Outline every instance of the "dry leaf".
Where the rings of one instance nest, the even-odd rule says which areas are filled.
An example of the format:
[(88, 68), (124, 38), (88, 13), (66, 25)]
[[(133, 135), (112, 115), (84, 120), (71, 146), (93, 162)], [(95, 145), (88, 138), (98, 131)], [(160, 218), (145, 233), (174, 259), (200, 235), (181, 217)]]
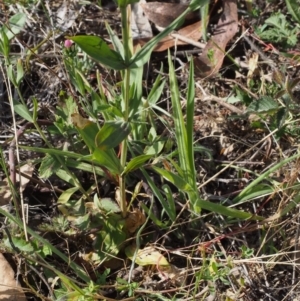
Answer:
[(146, 219), (145, 216), (140, 210), (136, 209), (132, 212), (129, 212), (129, 213), (125, 221), (125, 229), (130, 233), (134, 233), (140, 226), (144, 224)]
[(132, 37), (133, 39), (140, 38), (152, 38), (153, 35), (152, 30), (150, 23), (148, 19), (144, 14), (144, 12), (141, 6), (141, 3), (145, 3), (147, 1), (143, 0), (140, 0), (140, 2), (135, 3), (131, 5), (131, 25)]
[(202, 53), (198, 58), (194, 58), (195, 70), (195, 75), (202, 77), (210, 77), (216, 74), (222, 66), (225, 55), (225, 49), (228, 43), (235, 35), (238, 29), (238, 24), (237, 5), (236, 0), (223, 0), (223, 12), (219, 20), (214, 36), (210, 39)]
[[(188, 8), (189, 4), (177, 3), (172, 3), (152, 2), (142, 3), (141, 5), (143, 9), (146, 16), (151, 21), (158, 27), (167, 27), (171, 23)], [(193, 12), (186, 15), (185, 20), (188, 21), (199, 19), (199, 12)]]
[(180, 269), (178, 268), (174, 265), (170, 264), (169, 266), (163, 266), (161, 267), (158, 275), (162, 280), (166, 280), (169, 279), (173, 282), (175, 286), (180, 287), (182, 287), (186, 285), (186, 280), (188, 275), (188, 271), (186, 268)]
[[(137, 255), (135, 259), (135, 263), (141, 266), (155, 265), (156, 266), (168, 266), (170, 265), (166, 258), (158, 251), (153, 247), (150, 246), (143, 249), (139, 249), (137, 252)], [(128, 258), (132, 260), (134, 256), (136, 250), (136, 246), (133, 245), (129, 246), (125, 249), (125, 252)]]
[[(201, 31), (201, 21), (198, 21), (181, 29), (177, 32), (178, 34), (179, 35), (196, 42), (200, 39), (202, 34)], [(156, 52), (161, 52), (173, 47), (181, 45), (186, 45), (190, 44), (189, 42), (174, 38), (173, 36), (169, 35), (158, 42), (153, 51)], [(137, 39), (133, 41), (135, 45), (139, 44), (142, 46), (147, 43), (150, 39), (146, 39)]]
[(79, 127), (77, 128), (83, 129), (87, 126), (93, 123), (89, 120), (83, 117), (79, 114), (77, 113), (73, 113), (72, 115), (71, 113), (72, 124), (73, 122), (74, 126)]
[(26, 298), (24, 293), (21, 288), (19, 283), (15, 279), (15, 274), (13, 270), (3, 255), (3, 254), (0, 253), (0, 300), (11, 301), (26, 301)]
[(58, 8), (57, 12), (53, 15), (56, 15), (57, 26), (61, 31), (65, 32), (75, 24), (75, 22), (81, 11), (81, 9), (75, 7), (75, 4), (71, 4), (70, 1), (65, 0), (62, 5)]

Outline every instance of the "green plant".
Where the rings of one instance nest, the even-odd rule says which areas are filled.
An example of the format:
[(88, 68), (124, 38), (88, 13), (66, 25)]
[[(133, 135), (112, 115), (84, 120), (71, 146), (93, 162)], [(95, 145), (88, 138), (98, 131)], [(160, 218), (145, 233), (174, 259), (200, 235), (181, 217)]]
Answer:
[[(199, 216), (202, 209), (240, 219), (263, 219), (257, 216), (202, 199), (198, 187), (194, 154), (195, 150), (193, 132), (195, 91), (193, 62), (190, 63), (187, 97), (186, 120), (180, 104), (180, 94), (171, 55), (168, 56), (169, 74), (173, 116), (159, 107), (157, 103), (161, 96), (166, 80), (160, 75), (156, 78), (147, 98), (143, 96), (142, 83), (143, 65), (148, 62), (152, 50), (158, 41), (180, 25), (185, 14), (207, 3), (207, 1), (192, 1), (188, 9), (167, 28), (143, 47), (134, 52), (130, 35), (128, 5), (134, 1), (119, 0), (118, 4), (121, 10), (123, 43), (107, 24), (107, 28), (114, 50), (101, 37), (89, 36), (67, 37), (77, 45), (63, 49), (64, 62), (70, 81), (76, 93), (61, 91), (53, 122), (48, 128), (46, 135), (37, 118), (37, 100), (33, 98), (33, 111), (26, 106), (19, 87), (24, 74), (21, 63), (9, 64), (9, 38), (3, 33), (1, 48), (8, 62), (7, 73), (11, 82), (19, 94), (19, 100), (10, 99), (13, 110), (34, 126), (45, 144), (45, 148), (21, 145), (20, 148), (45, 154), (44, 158), (33, 160), (34, 164), (39, 165), (39, 174), (41, 178), (48, 178), (54, 174), (70, 186), (59, 196), (57, 203), (61, 216), (53, 219), (51, 225), (40, 225), (39, 231), (52, 232), (76, 243), (93, 232), (92, 251), (82, 254), (83, 260), (96, 264), (115, 259), (125, 248), (127, 241), (135, 235), (136, 247), (135, 256), (128, 256), (132, 261), (132, 267), (138, 262), (135, 258), (139, 251), (141, 235), (146, 219), (143, 212), (134, 206), (139, 197), (141, 188), (140, 175), (136, 176), (135, 172), (139, 170), (153, 193), (151, 204), (155, 195), (162, 207), (161, 215), (157, 217), (153, 212), (152, 205), (141, 204), (148, 217), (160, 228), (166, 229), (177, 222), (176, 200), (174, 194), (175, 188), (184, 206), (189, 207), (192, 217)], [(27, 242), (27, 238), (23, 236), (20, 242), (15, 241), (29, 261), (35, 258), (27, 256), (29, 251), (40, 255), (38, 263), (45, 266), (61, 279), (60, 288), (55, 290), (56, 297), (71, 300), (92, 300), (98, 297), (100, 284), (91, 281), (81, 267), (71, 261), (69, 266), (82, 282), (67, 277), (60, 271), (41, 260), (53, 253), (57, 255), (67, 264), (70, 260), (41, 236), (28, 228), (28, 233), (35, 238), (33, 247)], [(97, 72), (97, 89), (91, 85), (87, 79), (88, 74), (94, 63), (89, 57), (118, 73), (120, 82), (112, 83), (105, 79)], [(174, 121), (174, 142), (159, 134), (155, 118), (159, 118), (162, 124), (166, 124), (164, 118), (158, 117), (158, 110)], [(103, 198), (99, 192), (98, 182), (104, 179), (109, 180), (116, 189), (116, 198)], [(88, 171), (94, 178), (94, 183), (85, 188), (81, 182), (77, 171)], [(117, 286), (134, 296), (138, 284), (118, 280)], [(223, 278), (227, 271), (212, 263), (211, 267), (217, 280)], [(20, 220), (0, 210), (8, 218), (19, 226), (22, 231), (27, 229)], [(149, 174), (154, 172), (162, 178), (160, 186)], [(52, 143), (52, 136), (60, 137), (62, 145)], [(41, 255), (37, 250), (43, 244), (47, 246)], [(81, 48), (85, 53), (82, 58), (78, 58), (77, 53)], [(250, 198), (246, 188), (241, 197)], [(131, 200), (129, 196), (128, 189), (133, 190)], [(5, 240), (7, 247), (12, 242)], [(143, 199), (150, 197), (143, 193)], [(178, 150), (172, 151), (173, 144)]]
[(292, 28), (291, 24), (287, 21), (285, 16), (281, 12), (273, 15), (266, 20), (265, 19), (265, 24), (261, 26), (256, 29), (256, 33), (260, 36), (261, 39), (269, 41), (276, 43), (282, 43), (282, 46), (289, 47), (295, 46), (297, 42), (297, 37), (299, 29), (297, 28)]

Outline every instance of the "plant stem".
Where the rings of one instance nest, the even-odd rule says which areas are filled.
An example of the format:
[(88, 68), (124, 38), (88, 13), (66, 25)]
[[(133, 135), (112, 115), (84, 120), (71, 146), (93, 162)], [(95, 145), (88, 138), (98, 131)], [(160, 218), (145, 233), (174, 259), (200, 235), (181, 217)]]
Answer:
[[(124, 7), (120, 7), (121, 13), (122, 30), (122, 34), (124, 50), (124, 59), (127, 65), (128, 64), (132, 55), (132, 41), (130, 25), (130, 20), (131, 14), (130, 5)], [(125, 122), (128, 122), (129, 116), (129, 107), (130, 85), (130, 69), (128, 68), (124, 70), (123, 76), (123, 80), (122, 91), (124, 104), (123, 113), (123, 118)], [(126, 180), (125, 175), (121, 175), (119, 179), (120, 193), (120, 205), (123, 217), (126, 217), (127, 213), (126, 196)], [(121, 143), (121, 156), (120, 160), (122, 168), (126, 168), (125, 167), (127, 160), (128, 147), (127, 146), (127, 138)]]

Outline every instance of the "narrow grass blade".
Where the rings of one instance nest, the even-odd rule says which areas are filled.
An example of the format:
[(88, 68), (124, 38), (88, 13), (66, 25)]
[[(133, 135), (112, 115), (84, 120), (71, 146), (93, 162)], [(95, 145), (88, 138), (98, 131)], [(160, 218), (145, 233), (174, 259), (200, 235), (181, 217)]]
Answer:
[(291, 161), (292, 161), (300, 157), (300, 153), (297, 154), (285, 159), (274, 166), (262, 174), (256, 179), (252, 182), (246, 187), (243, 190), (233, 201), (235, 203), (240, 201), (240, 199), (244, 197), (251, 192), (251, 190), (261, 182), (267, 178), (272, 173), (273, 173), (278, 170), (283, 166)]

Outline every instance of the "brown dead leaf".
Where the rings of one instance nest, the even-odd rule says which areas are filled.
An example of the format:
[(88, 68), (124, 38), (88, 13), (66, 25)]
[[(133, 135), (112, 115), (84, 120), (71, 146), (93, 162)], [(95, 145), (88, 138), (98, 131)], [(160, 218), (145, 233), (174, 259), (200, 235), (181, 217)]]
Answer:
[(223, 0), (223, 12), (220, 18), (213, 37), (210, 39), (202, 53), (198, 58), (194, 58), (195, 70), (195, 75), (202, 77), (210, 77), (216, 74), (222, 66), (225, 55), (225, 49), (228, 43), (235, 35), (238, 29), (238, 24), (237, 5), (236, 0)]
[[(146, 16), (151, 21), (157, 26), (162, 27), (167, 27), (171, 23), (188, 8), (189, 4), (177, 3), (150, 2), (146, 3), (140, 3), (143, 9)], [(188, 21), (199, 19), (199, 12), (193, 12), (186, 15), (185, 20)]]
[(136, 209), (132, 212), (129, 212), (129, 213), (125, 221), (125, 229), (130, 233), (134, 233), (140, 226), (144, 224), (146, 219), (145, 216), (140, 210)]
[(15, 274), (13, 270), (3, 255), (3, 254), (0, 253), (0, 300), (10, 301), (26, 301), (26, 298), (24, 293), (21, 288), (19, 283), (15, 279)]
[[(178, 31), (177, 34), (185, 38), (187, 38), (183, 40), (174, 38), (174, 36), (170, 35), (164, 38), (160, 41), (158, 42), (153, 51), (156, 52), (161, 52), (173, 47), (181, 45), (186, 45), (191, 44), (186, 40), (190, 39), (189, 40), (197, 42), (201, 37), (202, 33), (201, 32), (201, 21), (197, 21), (199, 22), (194, 23), (183, 28)], [(135, 39), (134, 41), (134, 45), (140, 44), (142, 46), (147, 43), (150, 39), (146, 39)]]

